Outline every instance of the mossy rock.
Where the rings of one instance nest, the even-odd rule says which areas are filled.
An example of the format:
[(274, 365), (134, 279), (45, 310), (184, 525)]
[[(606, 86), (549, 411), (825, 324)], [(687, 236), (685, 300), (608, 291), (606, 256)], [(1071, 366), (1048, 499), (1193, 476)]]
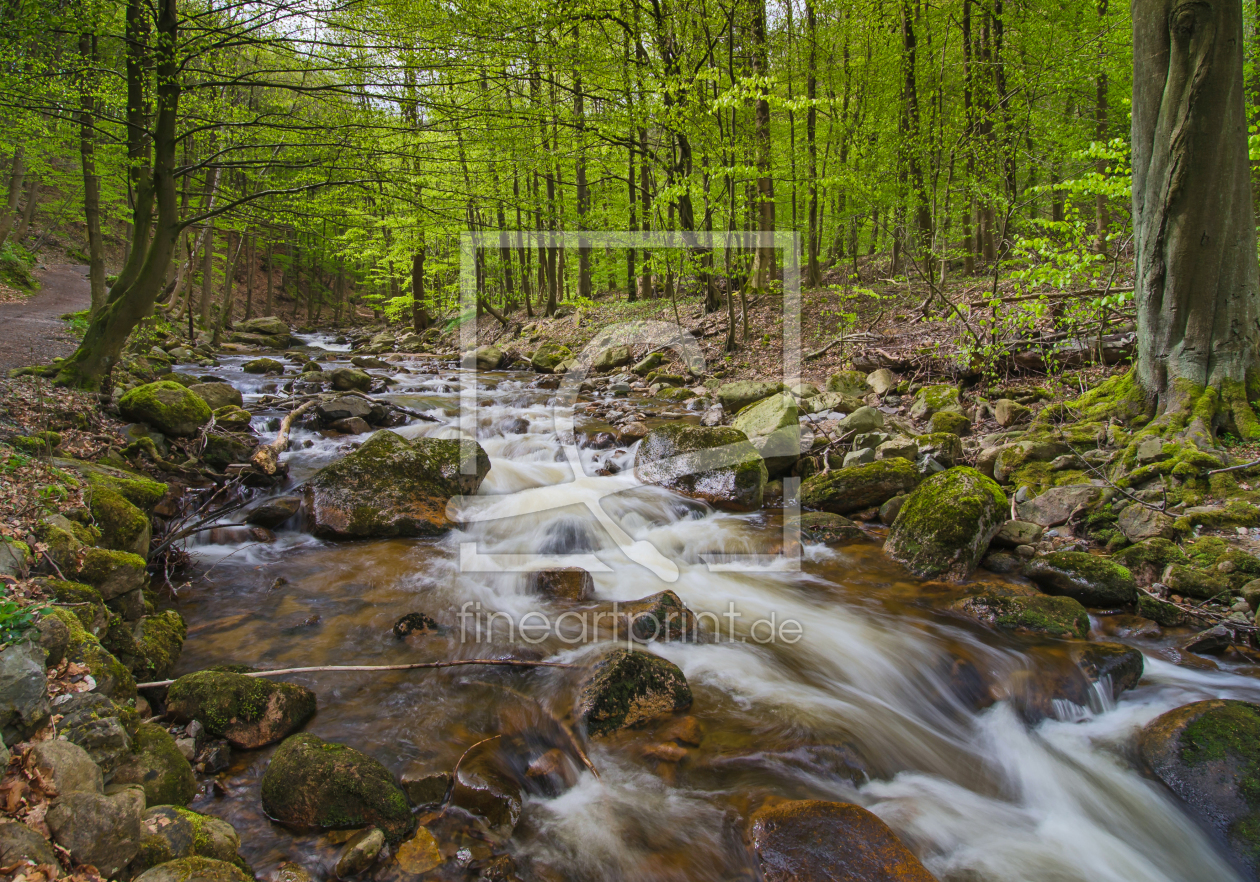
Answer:
[(720, 385), (716, 391), (716, 397), (727, 414), (734, 415), (746, 407), (785, 390), (784, 384), (780, 382), (745, 380)]
[(14, 436), (9, 438), (8, 443), (15, 449), (30, 456), (44, 456), (60, 447), (61, 439), (59, 432), (45, 431), (26, 436)]
[(1129, 570), (1110, 559), (1084, 552), (1072, 551), (1060, 551), (1030, 561), (1023, 573), (1047, 593), (1071, 597), (1086, 606), (1103, 608), (1133, 605), (1137, 598), (1136, 581)]
[(963, 449), (961, 440), (958, 434), (951, 432), (940, 432), (935, 431), (921, 435), (914, 438), (919, 457), (931, 457), (947, 468), (952, 467), (963, 459)]
[(106, 548), (129, 552), (141, 556), (147, 556), (151, 538), (151, 530), (148, 517), (137, 507), (113, 489), (103, 484), (90, 484), (85, 495), (92, 515), (101, 532), (101, 542)]
[(919, 471), (911, 461), (900, 458), (893, 458), (850, 468), (840, 469), (812, 476), (803, 482), (800, 489), (800, 502), (805, 507), (843, 515), (880, 505), (895, 496), (913, 490), (920, 481)]
[(1227, 842), (1234, 856), (1254, 873), (1260, 866), (1260, 705), (1234, 700), (1208, 700), (1185, 705), (1160, 715), (1143, 729), (1138, 740), (1138, 753), (1148, 769), (1184, 801), (1189, 813)]
[(1230, 594), (1233, 590), (1230, 579), (1224, 574), (1181, 564), (1170, 564), (1161, 575), (1161, 580), (1174, 594), (1200, 599), (1215, 598)]
[(159, 680), (169, 676), (178, 661), (186, 635), (186, 625), (181, 615), (173, 610), (165, 610), (156, 614), (143, 617), (134, 627), (134, 634), (139, 656), (137, 664), (133, 669), (135, 675), (143, 681)]
[(1185, 612), (1175, 604), (1163, 601), (1142, 593), (1137, 601), (1137, 615), (1151, 620), (1162, 626), (1173, 627), (1185, 624), (1187, 617)]
[(968, 467), (958, 467), (946, 470), (926, 480), (908, 496), (890, 529), (885, 551), (917, 576), (924, 578), (942, 578), (959, 581), (968, 577), (983, 557), (993, 537), (1008, 518), (1009, 507), (1005, 496), (995, 481)]
[(198, 856), (180, 859), (156, 865), (136, 877), (132, 882), (253, 882), (253, 876), (232, 863)]
[(106, 602), (124, 594), (141, 589), (148, 583), (145, 558), (129, 552), (93, 547), (82, 552), (80, 565), (72, 569), (75, 578), (96, 588)]
[(590, 736), (599, 736), (639, 725), (690, 707), (692, 702), (692, 694), (685, 677), (677, 666), (665, 659), (642, 651), (620, 648), (605, 652), (596, 662), (594, 667), (581, 686), (574, 714)]
[(405, 839), (415, 826), (406, 796), (388, 770), (377, 761), (348, 746), (325, 741), (313, 735), (303, 733), (288, 737), (275, 752), (262, 778), (261, 789), (262, 806), (268, 816), (279, 822), (300, 828), (355, 829), (371, 826), (379, 827), (391, 843), (397, 843)]
[(202, 460), (212, 467), (221, 470), (234, 463), (247, 463), (253, 451), (253, 445), (237, 436), (228, 434), (221, 434), (217, 433), (207, 433), (205, 440), (205, 445), (201, 455)]
[(186, 805), (196, 796), (197, 786), (191, 766), (176, 745), (174, 738), (164, 729), (151, 723), (140, 723), (133, 741), (133, 754), (119, 764), (111, 782), (115, 784), (138, 784), (144, 789), (147, 805)]
[(188, 857), (203, 857), (232, 864), (252, 876), (248, 866), (239, 855), (239, 836), (230, 823), (214, 816), (201, 814), (180, 806), (167, 804), (149, 807), (144, 814), (139, 852), (128, 867), (131, 872), (137, 874), (155, 866)]
[(239, 406), (229, 404), (218, 408), (213, 412), (215, 424), (228, 432), (246, 432), (250, 430), (252, 417), (250, 413)]
[(89, 535), (86, 539), (79, 534), (78, 526), (61, 515), (53, 515), (42, 519), (36, 526), (35, 531), (36, 539), (45, 546), (47, 554), (63, 572), (72, 571), (78, 567), (78, 557), (86, 545), (90, 545), (94, 540)]
[(697, 396), (692, 390), (680, 387), (669, 387), (661, 389), (657, 392), (655, 397), (660, 400), (668, 402), (679, 402), (688, 400)]
[(174, 718), (182, 721), (199, 720), (211, 735), (227, 739), (232, 746), (243, 749), (255, 749), (281, 740), (304, 726), (314, 715), (316, 708), (316, 694), (302, 686), (224, 671), (202, 671), (181, 677), (172, 684), (167, 694), (167, 711)]
[(867, 375), (860, 371), (852, 370), (838, 372), (829, 377), (826, 385), (827, 391), (861, 398), (873, 391), (867, 380)]
[[(1017, 486), (1030, 486), (1038, 490), (1044, 489), (1046, 485), (1053, 486), (1055, 479), (1051, 477), (1048, 464), (1057, 457), (1070, 453), (1071, 449), (1064, 443), (1057, 441), (1041, 441), (1025, 440), (1004, 446), (999, 452), (994, 462), (994, 478), (1001, 484), (1013, 483)], [(1034, 473), (1020, 474), (1033, 464), (1040, 464), (1042, 468)]]
[(391, 431), (377, 431), (358, 449), (316, 473), (305, 485), (307, 509), (315, 535), (335, 539), (379, 538), (437, 535), (453, 526), (447, 517), (447, 503), (453, 496), (474, 494), (490, 468), (490, 458), (479, 444), (472, 442), (471, 462), (465, 463), (463, 444), (460, 440), (425, 438), (408, 440)]
[(1086, 639), (1089, 631), (1089, 617), (1085, 608), (1073, 598), (1058, 596), (1009, 596), (998, 594), (982, 594), (966, 598), (956, 604), (954, 608), (976, 620), (1005, 631), (1062, 638)]
[(542, 373), (552, 373), (562, 363), (571, 359), (574, 355), (569, 348), (561, 344), (550, 342), (545, 342), (534, 352), (530, 359), (531, 365), (535, 371)]
[(788, 393), (778, 393), (742, 410), (732, 421), (732, 427), (744, 433), (763, 458), (769, 474), (773, 476), (783, 473), (792, 467), (800, 457), (800, 438), (799, 411), (794, 398)]
[(226, 406), (233, 405), (237, 407), (242, 407), (244, 403), (242, 393), (230, 384), (223, 382), (207, 382), (196, 384), (189, 387), (192, 392), (202, 398), (213, 411), (217, 411)]
[(64, 461), (66, 466), (82, 473), (90, 487), (103, 486), (115, 492), (142, 511), (146, 516), (151, 515), (155, 507), (166, 495), (169, 489), (166, 483), (155, 481), (137, 473), (96, 463), (87, 463), (76, 460)]
[(246, 373), (255, 374), (282, 373), (284, 370), (284, 364), (274, 359), (263, 357), (251, 360), (242, 364), (242, 370)]
[(842, 516), (826, 512), (805, 512), (801, 514), (798, 522), (802, 541), (827, 544), (837, 544), (866, 538), (866, 534), (852, 521)]
[(933, 414), (929, 421), (929, 429), (931, 433), (949, 433), (960, 437), (970, 434), (971, 428), (971, 421), (961, 413), (947, 410), (942, 410)]
[(645, 484), (656, 484), (684, 495), (703, 500), (719, 508), (737, 511), (751, 511), (760, 508), (768, 475), (760, 453), (740, 430), (728, 427), (699, 427), (680, 424), (670, 424), (653, 429), (642, 441), (637, 451), (634, 468), (636, 477)]
[(1159, 537), (1154, 537), (1137, 543), (1116, 553), (1113, 557), (1114, 561), (1126, 567), (1141, 584), (1150, 584), (1158, 580), (1168, 564), (1185, 564), (1189, 561), (1182, 549), (1170, 540)]
[(119, 702), (125, 702), (134, 699), (137, 695), (135, 681), (127, 667), (103, 647), (98, 638), (89, 632), (79, 618), (72, 611), (53, 606), (47, 614), (58, 617), (67, 627), (70, 636), (65, 656), (72, 661), (86, 666), (96, 683), (96, 691)]
[(137, 669), (140, 656), (140, 652), (133, 633), (129, 625), (121, 615), (110, 614), (106, 628), (99, 634), (99, 639), (103, 647), (107, 650), (134, 674)]
[(961, 407), (958, 387), (950, 384), (936, 384), (923, 387), (916, 394), (910, 410), (910, 417), (916, 420), (928, 419), (937, 413), (943, 411), (953, 411), (961, 414)]
[(119, 401), (119, 409), (123, 416), (130, 420), (147, 424), (168, 436), (185, 437), (193, 435), (211, 419), (211, 410), (204, 400), (180, 384), (169, 381), (159, 381), (139, 386), (125, 393)]

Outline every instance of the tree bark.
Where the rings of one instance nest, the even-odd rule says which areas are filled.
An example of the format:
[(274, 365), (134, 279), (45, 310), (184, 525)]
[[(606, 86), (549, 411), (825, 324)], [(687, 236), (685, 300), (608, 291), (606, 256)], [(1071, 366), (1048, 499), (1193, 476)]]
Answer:
[(40, 179), (38, 175), (31, 174), (26, 188), (27, 200), (20, 219), (14, 233), (15, 240), (20, 243), (26, 236), (31, 226), (38, 203), (40, 191)]
[(88, 241), (91, 314), (95, 315), (104, 306), (106, 299), (104, 252), (100, 221), (100, 179), (95, 162), (95, 109), (94, 80), (91, 72), (97, 61), (96, 35), (85, 33), (79, 36), (79, 49), (85, 72), (80, 84), (80, 150), (84, 189), (84, 216)]
[(412, 265), (412, 295), (413, 329), (416, 333), (421, 333), (431, 325), (431, 317), (425, 304), (424, 275), (424, 266), (426, 254), (423, 241), (413, 256)]
[(25, 161), (23, 148), (19, 146), (15, 151), (10, 177), (7, 203), (4, 210), (0, 212), (0, 248), (4, 245), (16, 221), (15, 213), (19, 203), (22, 186), (25, 176)]
[(1136, 378), (1161, 411), (1186, 408), (1186, 401), (1206, 386), (1218, 389), (1242, 423), (1241, 408), (1250, 414), (1244, 395), (1236, 406), (1248, 371), (1254, 367), (1260, 338), (1260, 284), (1249, 177), (1247, 122), (1244, 98), (1242, 9), (1238, 0), (1140, 0), (1133, 6), (1134, 64), (1132, 115), (1133, 210), (1136, 250), (1136, 291), (1139, 350)]

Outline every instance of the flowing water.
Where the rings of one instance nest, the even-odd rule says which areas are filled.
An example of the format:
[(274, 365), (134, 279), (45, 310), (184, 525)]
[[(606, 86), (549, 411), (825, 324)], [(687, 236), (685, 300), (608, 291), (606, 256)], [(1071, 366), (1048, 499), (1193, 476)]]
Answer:
[[(529, 387), (533, 375), (502, 373), (479, 377), (477, 437), (493, 462), (469, 523), (441, 538), (331, 544), (314, 539), (290, 523), (271, 544), (193, 545), (194, 576), (177, 601), (190, 626), (179, 673), (230, 662), (266, 668), (516, 656), (581, 662), (602, 644), (582, 640), (577, 615), (537, 643), (509, 636), (507, 622), (582, 609), (528, 594), (523, 573), (505, 570), (539, 552), (592, 570), (599, 601), (627, 601), (672, 588), (692, 611), (717, 617), (721, 639), (650, 646), (685, 671), (704, 738), (680, 763), (644, 756), (655, 728), (588, 743), (598, 779), (585, 771), (558, 797), (530, 796), (508, 849), (539, 878), (574, 880), (752, 880), (758, 876), (741, 838), (746, 817), (769, 798), (822, 798), (861, 803), (884, 819), (941, 880), (1115, 881), (1236, 879), (1223, 853), (1163, 788), (1136, 771), (1130, 747), (1139, 728), (1167, 709), (1212, 696), (1260, 700), (1260, 683), (1246, 669), (1188, 669), (1160, 659), (1158, 641), (1130, 640), (1147, 655), (1143, 681), (1114, 701), (1098, 689), (1083, 704), (1043, 701), (1044, 715), (1033, 713), (1041, 683), (1071, 665), (1054, 644), (1002, 636), (940, 611), (952, 589), (913, 581), (883, 559), (878, 545), (805, 546), (799, 572), (777, 559), (739, 569), (712, 565), (730, 553), (776, 553), (782, 543), (775, 512), (730, 515), (633, 480), (633, 449), (581, 450), (579, 476), (566, 461), (546, 391)], [(369, 753), (395, 772), (451, 768), (469, 745), (502, 731), (538, 727), (572, 712), (574, 673), (565, 669), (466, 668), (396, 673), (321, 673), (291, 677), (319, 694), (319, 710), (308, 731)], [(272, 750), (238, 753), (218, 792), (207, 791), (192, 807), (230, 819), (242, 834), (242, 850), (261, 876), (290, 858), (322, 878), (345, 836), (294, 833), (262, 816), (257, 789)], [(440, 418), (399, 427), (403, 435), (456, 437), (459, 394), (473, 374), (431, 359), (399, 361), (389, 399)], [(287, 461), (292, 485), (343, 454), (354, 439), (296, 430)], [(620, 528), (672, 561), (678, 577), (667, 582), (623, 553), (591, 511), (601, 503)], [(432, 878), (464, 878), (461, 864), (491, 848), (440, 821), (432, 826), (448, 860)], [(393, 637), (392, 622), (411, 611), (426, 612), (451, 629), (444, 635)], [(215, 372), (256, 401), (267, 380), (240, 373), (240, 358), (226, 358)], [(771, 618), (800, 624), (769, 643), (752, 623)], [(975, 680), (1011, 698), (978, 708)], [(321, 337), (308, 341), (325, 367), (339, 354)], [(379, 878), (409, 878), (393, 864)]]

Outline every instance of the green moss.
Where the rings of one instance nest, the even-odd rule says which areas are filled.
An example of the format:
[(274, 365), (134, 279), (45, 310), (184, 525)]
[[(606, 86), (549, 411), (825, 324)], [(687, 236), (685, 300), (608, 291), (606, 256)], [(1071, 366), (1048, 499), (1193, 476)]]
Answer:
[(862, 397), (869, 393), (871, 389), (867, 382), (865, 374), (859, 371), (840, 371), (829, 377), (826, 385), (827, 391), (853, 396)]
[(140, 723), (133, 741), (133, 757), (123, 762), (112, 780), (118, 784), (138, 784), (144, 788), (147, 805), (186, 805), (196, 796), (197, 788), (191, 765), (179, 750), (174, 739), (164, 728), (148, 723)]
[(1252, 811), (1231, 827), (1231, 834), (1246, 843), (1252, 855), (1260, 854), (1260, 838), (1256, 835), (1260, 828), (1260, 710), (1249, 703), (1230, 701), (1201, 715), (1186, 726), (1179, 739), (1181, 759), (1189, 766), (1211, 763), (1228, 763), (1237, 782), (1237, 793)]
[(605, 654), (598, 662), (582, 688), (578, 701), (577, 714), (590, 736), (604, 735), (691, 707), (693, 698), (690, 688), (681, 670), (668, 660), (652, 654), (633, 650), (615, 649)]
[(891, 527), (885, 550), (919, 577), (944, 576), (961, 579), (970, 574), (987, 548), (990, 540), (1007, 517), (1009, 506), (1005, 495), (995, 481), (968, 467), (950, 468), (930, 478), (910, 494)]
[(80, 604), (89, 603), (104, 606), (104, 601), (99, 591), (87, 584), (70, 581), (49, 579), (43, 583), (49, 590), (57, 602), (67, 604)]
[(1188, 559), (1184, 552), (1174, 543), (1167, 539), (1156, 537), (1144, 540), (1114, 555), (1113, 559), (1131, 570), (1142, 568), (1150, 568), (1157, 578), (1169, 563), (1187, 563)]
[(192, 715), (202, 723), (211, 735), (222, 736), (233, 722), (254, 722), (260, 719), (267, 706), (268, 700), (275, 687), (289, 684), (269, 684), (262, 679), (224, 672), (203, 671), (180, 677), (168, 690), (168, 705), (197, 709)]
[(167, 484), (155, 481), (139, 475), (129, 475), (125, 477), (113, 474), (107, 474), (100, 471), (88, 471), (87, 476), (89, 484), (107, 487), (147, 514), (164, 498), (169, 489)]
[(90, 486), (86, 495), (90, 511), (101, 532), (101, 540), (106, 547), (116, 550), (147, 554), (150, 537), (150, 527), (148, 519), (143, 512), (120, 494), (106, 486), (95, 484)]
[(135, 672), (143, 681), (160, 679), (169, 675), (178, 660), (186, 634), (186, 625), (181, 615), (173, 610), (166, 610), (159, 613), (143, 617), (137, 629), (137, 643), (140, 657), (135, 668)]
[(1138, 615), (1152, 620), (1162, 626), (1171, 627), (1183, 625), (1187, 617), (1185, 612), (1175, 604), (1163, 601), (1142, 593), (1138, 598), (1137, 609)]
[(983, 594), (962, 601), (961, 609), (981, 621), (1009, 631), (1047, 635), (1052, 637), (1085, 639), (1089, 630), (1089, 618), (1086, 610), (1079, 602), (1069, 597), (1039, 595), (1030, 597)]
[(115, 579), (125, 578), (128, 583), (137, 582), (133, 587), (139, 588), (145, 579), (146, 560), (133, 553), (103, 548), (89, 548), (84, 551), (81, 564), (75, 574), (77, 578), (91, 585), (100, 586)]
[(1260, 526), (1260, 508), (1241, 499), (1233, 499), (1228, 501), (1223, 508), (1205, 512), (1198, 512), (1185, 515), (1177, 519), (1176, 526), (1185, 533), (1195, 526), (1200, 525), (1212, 528), (1235, 527), (1251, 527)]
[(839, 514), (846, 514), (881, 504), (896, 495), (907, 492), (918, 485), (921, 476), (914, 464), (908, 460), (896, 458), (811, 476), (800, 487), (800, 499), (803, 506)]
[(1137, 418), (1152, 411), (1150, 400), (1138, 383), (1135, 369), (1125, 373), (1113, 376), (1078, 398), (1068, 403), (1069, 412), (1075, 415), (1070, 418), (1094, 422), (1105, 422), (1113, 417), (1130, 424)]
[(112, 698), (117, 702), (133, 700), (137, 694), (134, 680), (129, 670), (115, 657), (103, 647), (98, 639), (87, 630), (82, 622), (71, 610), (52, 606), (47, 614), (57, 617), (65, 624), (70, 633), (67, 649), (67, 657), (71, 660), (86, 666), (97, 684), (97, 691)]

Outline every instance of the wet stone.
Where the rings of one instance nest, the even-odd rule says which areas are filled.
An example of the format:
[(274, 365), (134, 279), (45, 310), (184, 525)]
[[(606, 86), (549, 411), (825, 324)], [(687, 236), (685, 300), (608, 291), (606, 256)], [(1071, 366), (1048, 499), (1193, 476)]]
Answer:
[(536, 571), (529, 573), (526, 580), (528, 590), (532, 593), (544, 596), (575, 601), (585, 601), (594, 597), (594, 581), (592, 575), (584, 569), (576, 567), (564, 567)]
[(392, 629), (395, 636), (401, 639), (413, 633), (424, 632), (438, 633), (445, 630), (431, 617), (423, 613), (414, 612), (406, 614), (397, 620)]

